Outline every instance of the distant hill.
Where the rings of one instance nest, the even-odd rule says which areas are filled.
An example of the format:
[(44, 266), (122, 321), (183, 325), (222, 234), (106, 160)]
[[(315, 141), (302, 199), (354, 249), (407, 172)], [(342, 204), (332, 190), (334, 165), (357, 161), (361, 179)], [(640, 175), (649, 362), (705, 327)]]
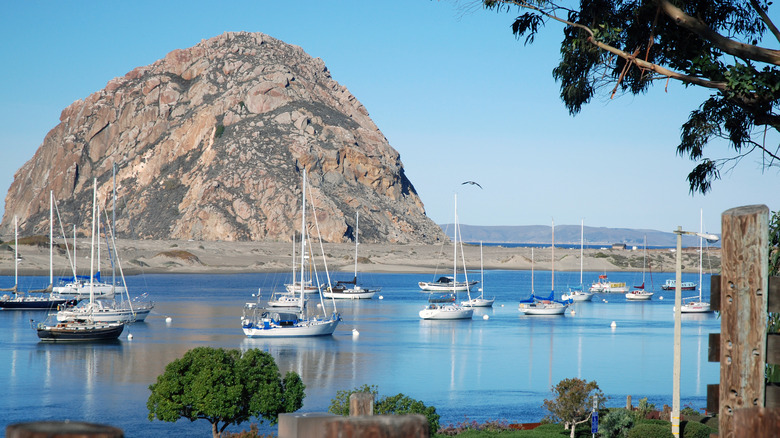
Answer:
[[(475, 242), (517, 244), (549, 244), (551, 240), (551, 227), (542, 225), (512, 226), (477, 226), (460, 224), (460, 231), (464, 242)], [(586, 245), (601, 245), (610, 246), (615, 243), (641, 247), (646, 235), (648, 247), (676, 247), (676, 237), (674, 233), (655, 230), (619, 228), (593, 227), (586, 227), (584, 229), (584, 240)], [(581, 229), (580, 225), (555, 225), (555, 244), (580, 244)], [(693, 247), (699, 245), (699, 238), (692, 236), (683, 236), (683, 247)], [(447, 236), (453, 239), (453, 224), (439, 224)], [(709, 246), (720, 247), (719, 242)]]

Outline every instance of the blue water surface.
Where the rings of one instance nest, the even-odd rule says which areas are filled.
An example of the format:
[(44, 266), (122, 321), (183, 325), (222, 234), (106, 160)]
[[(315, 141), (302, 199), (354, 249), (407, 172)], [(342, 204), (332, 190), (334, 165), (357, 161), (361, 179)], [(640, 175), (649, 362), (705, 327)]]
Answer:
[[(147, 292), (157, 305), (145, 322), (128, 326), (117, 343), (53, 344), (39, 342), (29, 320), (42, 320), (46, 312), (0, 311), (0, 381), (4, 389), (0, 402), (3, 434), (6, 425), (19, 422), (66, 419), (110, 424), (122, 428), (128, 437), (165, 435), (169, 437), (208, 436), (211, 426), (205, 421), (168, 423), (147, 420), (148, 387), (170, 362), (196, 346), (248, 349), (259, 348), (272, 354), (283, 373), (291, 369), (301, 375), (307, 388), (303, 412), (324, 412), (337, 391), (368, 384), (377, 385), (380, 395), (406, 394), (436, 407), (443, 425), (469, 420), (484, 421), (535, 422), (547, 415), (541, 403), (551, 396), (550, 388), (563, 378), (577, 377), (596, 381), (609, 398), (607, 406), (624, 406), (627, 394), (636, 402), (645, 397), (658, 407), (672, 403), (673, 329), (673, 292), (660, 291), (659, 285), (674, 274), (654, 274), (655, 295), (650, 302), (627, 302), (622, 294), (597, 294), (592, 302), (576, 303), (564, 317), (521, 316), (516, 306), (531, 290), (531, 271), (486, 271), (484, 293), (497, 299), (493, 309), (477, 309), (472, 321), (422, 321), (417, 315), (428, 297), (420, 292), (416, 282), (432, 280), (431, 274), (363, 274), (363, 284), (381, 286), (380, 299), (336, 303), (344, 319), (332, 337), (295, 339), (246, 339), (239, 325), (243, 306), (260, 289), (263, 295), (281, 287), (291, 274), (172, 275), (143, 275), (126, 277), (132, 295)], [(683, 315), (681, 397), (683, 405), (699, 409), (706, 405), (706, 385), (719, 382), (719, 364), (707, 362), (707, 334), (720, 331), (720, 322), (715, 314)], [(556, 273), (556, 295), (580, 281), (578, 273)], [(550, 272), (534, 272), (534, 288), (539, 292), (550, 292)], [(641, 273), (608, 272), (609, 280), (641, 284)], [(22, 277), (19, 285), (46, 286), (49, 277)], [(709, 300), (709, 276), (704, 275), (703, 299)], [(0, 286), (13, 284), (13, 277), (0, 277)], [(698, 281), (698, 274), (684, 274), (683, 281)], [(585, 273), (586, 287), (599, 273)], [(267, 425), (260, 429), (275, 434), (275, 428)], [(250, 427), (246, 424), (228, 430), (239, 431)], [(352, 275), (338, 273), (331, 276), (348, 278)]]

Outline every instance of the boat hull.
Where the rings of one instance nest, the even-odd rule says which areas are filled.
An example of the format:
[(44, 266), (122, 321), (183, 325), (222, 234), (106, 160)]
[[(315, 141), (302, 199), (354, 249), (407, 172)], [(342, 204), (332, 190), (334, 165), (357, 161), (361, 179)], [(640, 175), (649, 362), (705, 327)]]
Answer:
[(445, 305), (443, 306), (431, 304), (419, 312), (420, 318), (426, 320), (449, 320), (472, 319), (473, 313), (473, 308), (467, 308), (451, 305)]
[(0, 308), (11, 310), (56, 310), (58, 306), (67, 305), (71, 306), (76, 304), (76, 300), (74, 300), (63, 298), (59, 299), (43, 298), (39, 299), (35, 297), (26, 297), (24, 298), (12, 298), (0, 300)]
[(567, 306), (559, 303), (540, 304), (534, 303), (520, 303), (518, 310), (526, 315), (565, 315), (565, 311)]
[(267, 325), (262, 324), (258, 325), (254, 324), (244, 324), (242, 327), (246, 336), (250, 338), (268, 338), (291, 337), (306, 337), (325, 336), (332, 335), (339, 323), (339, 319), (331, 319), (327, 320), (303, 320), (291, 325), (277, 325), (270, 323)]
[(327, 298), (338, 299), (371, 299), (376, 295), (377, 290), (364, 289), (360, 288), (358, 289), (345, 289), (341, 291), (337, 290), (329, 291), (324, 291), (323, 296)]
[(461, 292), (470, 291), (474, 285), (478, 284), (478, 281), (469, 281), (468, 283), (464, 282), (457, 282), (454, 286), (452, 283), (430, 282), (418, 282), (418, 286), (420, 287), (422, 291), (429, 292)]
[(712, 311), (710, 303), (704, 302), (694, 302), (690, 303), (686, 303), (681, 306), (681, 313), (707, 313)]
[(575, 302), (591, 301), (593, 297), (593, 293), (587, 292), (574, 291), (567, 294), (563, 294), (561, 298), (564, 300), (571, 300)]
[(84, 319), (88, 318), (96, 322), (107, 323), (121, 323), (144, 322), (147, 317), (153, 308), (153, 304), (144, 304), (132, 309), (127, 308), (105, 307), (93, 307), (91, 311), (85, 308), (81, 309), (77, 308), (62, 310), (57, 313), (56, 317), (58, 322), (64, 322)]
[(125, 325), (121, 323), (60, 323), (53, 326), (49, 326), (41, 324), (36, 328), (37, 334), (41, 341), (56, 342), (75, 342), (116, 340), (122, 334)]
[(647, 301), (651, 299), (653, 295), (653, 293), (649, 292), (630, 292), (625, 295), (627, 301)]
[(492, 307), (496, 299), (473, 298), (472, 300), (460, 302), (462, 307)]

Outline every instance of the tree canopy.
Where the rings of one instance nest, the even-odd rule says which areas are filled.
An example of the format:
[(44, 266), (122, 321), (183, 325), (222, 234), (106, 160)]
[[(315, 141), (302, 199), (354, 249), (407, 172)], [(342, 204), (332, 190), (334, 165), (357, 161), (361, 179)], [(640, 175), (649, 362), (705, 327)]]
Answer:
[(305, 386), (297, 373), (289, 372), (282, 378), (273, 358), (270, 354), (253, 348), (242, 355), (238, 350), (217, 349), (209, 347), (198, 347), (187, 352), (183, 357), (168, 364), (165, 370), (149, 388), (151, 392), (147, 404), (150, 422), (156, 418), (163, 421), (174, 422), (181, 418), (192, 420), (207, 419), (212, 425), (212, 435), (217, 438), (230, 424), (239, 424), (255, 417), (262, 423), (264, 419), (275, 425), (280, 413), (293, 412), (302, 407)]
[[(752, 153), (760, 154), (764, 170), (780, 167), (780, 145), (776, 144), (780, 127), (780, 51), (767, 47), (780, 41), (780, 33), (768, 14), (771, 2), (767, 0), (693, 1), (669, 0), (581, 0), (578, 7), (569, 7), (570, 2), (535, 0), (483, 0), (484, 7), (509, 13), (516, 8), (523, 12), (512, 21), (511, 29), (515, 36), (531, 43), (547, 23), (558, 22), (563, 26), (560, 63), (553, 71), (553, 76), (560, 84), (560, 97), (573, 116), (600, 91), (613, 96), (617, 93), (643, 94), (654, 84), (667, 84), (671, 80), (711, 90), (712, 94), (694, 111), (683, 125), (677, 153), (697, 163), (687, 177), (691, 193), (708, 193), (722, 172)], [(725, 140), (730, 150), (726, 157), (711, 158), (713, 150), (704, 148), (719, 139)]]
[(552, 422), (564, 422), (567, 428), (570, 428), (571, 437), (574, 438), (575, 434), (576, 425), (587, 421), (590, 417), (592, 402), (592, 396), (597, 394), (599, 406), (605, 399), (603, 392), (599, 389), (598, 384), (594, 381), (589, 382), (585, 380), (576, 378), (562, 379), (556, 386), (552, 387), (552, 392), (555, 397), (551, 400), (545, 399), (543, 405), (550, 413), (548, 417)]

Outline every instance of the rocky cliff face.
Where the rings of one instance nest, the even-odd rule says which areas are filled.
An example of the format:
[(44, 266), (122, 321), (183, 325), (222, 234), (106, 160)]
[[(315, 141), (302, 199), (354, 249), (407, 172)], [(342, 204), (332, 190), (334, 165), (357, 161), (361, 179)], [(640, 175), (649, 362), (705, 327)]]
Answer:
[(341, 242), (354, 239), (355, 212), (360, 212), (361, 242), (431, 242), (445, 238), (440, 228), (425, 216), (423, 205), (405, 174), (398, 153), (391, 147), (358, 100), (332, 78), (322, 60), (311, 58), (300, 48), (257, 33), (225, 33), (188, 49), (172, 51), (163, 59), (110, 81), (106, 88), (70, 105), (61, 113), (60, 124), (50, 131), (34, 157), (18, 170), (6, 198), (6, 207), (0, 230), (4, 235), (13, 234), (13, 216), (18, 215), (22, 234), (46, 233), (48, 229), (49, 191), (53, 190), (66, 235), (74, 223), (80, 234), (89, 235), (93, 177), (98, 179), (98, 203), (104, 208), (112, 208), (112, 166), (116, 163), (117, 198), (116, 225), (118, 236), (145, 239), (259, 240), (290, 240), (300, 225), (302, 168), (307, 170), (310, 191), (324, 241)]

